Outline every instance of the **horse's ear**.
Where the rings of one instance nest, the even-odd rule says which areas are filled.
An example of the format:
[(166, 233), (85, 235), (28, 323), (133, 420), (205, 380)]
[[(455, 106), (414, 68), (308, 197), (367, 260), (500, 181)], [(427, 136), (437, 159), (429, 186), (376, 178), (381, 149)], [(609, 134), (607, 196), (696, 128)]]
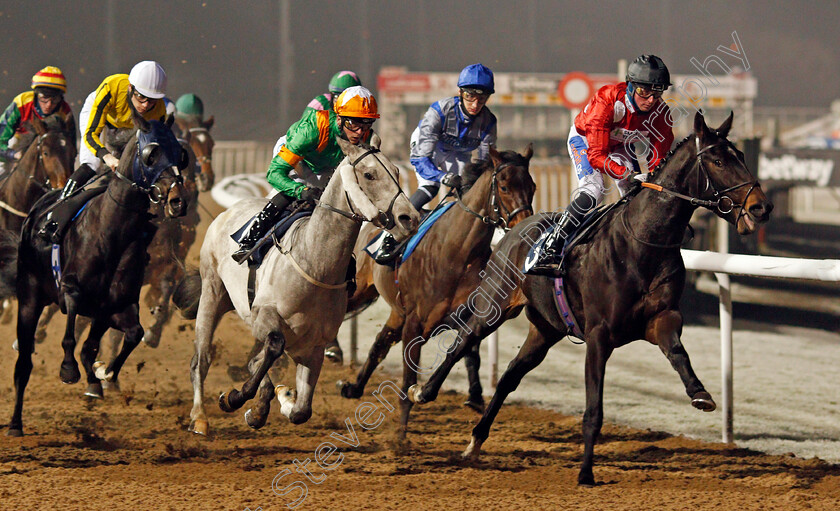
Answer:
[(533, 155), (533, 143), (529, 143), (526, 149), (526, 151), (524, 155), (523, 155), (526, 160), (530, 161)]
[(700, 140), (704, 140), (709, 132), (709, 130), (705, 122), (703, 115), (699, 110), (695, 115), (694, 124), (694, 133)]
[(38, 135), (42, 135), (47, 132), (47, 126), (37, 115), (33, 115), (30, 121), (32, 127), (34, 132)]
[(495, 146), (491, 145), (489, 149), (490, 157), (494, 167), (497, 167), (502, 162), (502, 158), (500, 153), (496, 150)]
[(133, 122), (135, 126), (140, 130), (144, 132), (148, 132), (151, 130), (151, 126), (149, 122), (138, 113), (132, 109), (133, 113)]
[(717, 130), (718, 136), (722, 138), (727, 138), (732, 126), (734, 115), (734, 111), (731, 111), (730, 114), (724, 122), (720, 126)]
[(214, 123), (214, 116), (211, 115), (206, 121), (202, 122), (202, 126), (209, 131), (212, 127)]
[(352, 144), (348, 141), (341, 137), (337, 137), (336, 139), (338, 143), (341, 150), (345, 155), (350, 156), (350, 155), (356, 147), (356, 146)]
[(381, 144), (381, 138), (378, 134), (374, 133), (373, 133), (370, 140), (370, 146), (379, 149)]
[(170, 115), (172, 114), (168, 115), (167, 116), (165, 120), (165, 125), (169, 128), (171, 129), (172, 126), (175, 121), (175, 119), (174, 115)]

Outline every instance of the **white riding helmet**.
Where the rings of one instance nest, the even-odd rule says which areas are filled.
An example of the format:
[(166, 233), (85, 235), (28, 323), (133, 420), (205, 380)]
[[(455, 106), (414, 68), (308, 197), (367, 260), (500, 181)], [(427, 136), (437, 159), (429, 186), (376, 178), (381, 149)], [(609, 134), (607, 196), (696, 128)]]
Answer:
[(129, 75), (129, 81), (136, 91), (144, 96), (154, 99), (159, 99), (164, 97), (166, 92), (167, 80), (166, 74), (161, 65), (154, 61), (142, 61), (135, 65), (132, 69)]

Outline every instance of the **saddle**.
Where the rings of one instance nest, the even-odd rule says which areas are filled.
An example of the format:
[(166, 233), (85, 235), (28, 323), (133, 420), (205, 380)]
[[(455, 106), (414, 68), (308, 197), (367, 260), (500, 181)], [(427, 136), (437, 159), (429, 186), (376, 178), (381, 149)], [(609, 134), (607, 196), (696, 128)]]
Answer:
[[(108, 173), (103, 173), (93, 178), (81, 188), (69, 196), (62, 200), (57, 200), (48, 207), (43, 210), (35, 223), (37, 231), (39, 233), (47, 222), (54, 220), (61, 225), (69, 226), (81, 213), (90, 201), (90, 200), (106, 191), (110, 180)], [(41, 200), (47, 200), (62, 192), (59, 189), (46, 194)]]
[[(258, 268), (262, 263), (269, 250), (274, 246), (278, 244), (280, 240), (294, 223), (296, 221), (301, 218), (312, 215), (313, 209), (311, 202), (298, 200), (294, 202), (285, 210), (281, 214), (273, 227), (268, 230), (267, 234), (256, 243), (249, 257), (248, 262), (249, 267)], [(238, 243), (246, 234), (250, 225), (259, 213), (257, 213), (241, 226), (238, 230), (231, 234), (231, 238)], [(273, 239), (275, 243), (267, 243)]]

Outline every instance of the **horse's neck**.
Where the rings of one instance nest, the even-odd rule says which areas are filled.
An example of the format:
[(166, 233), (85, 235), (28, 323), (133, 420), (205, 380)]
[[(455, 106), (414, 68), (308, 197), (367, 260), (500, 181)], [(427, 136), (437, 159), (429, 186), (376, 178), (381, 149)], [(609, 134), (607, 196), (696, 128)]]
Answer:
[[(457, 214), (453, 215), (452, 224), (447, 226), (449, 231), (457, 235), (463, 233), (466, 239), (462, 246), (476, 247), (485, 241), (489, 244), (494, 232), (495, 227), (483, 221), (483, 219), (457, 206)], [(462, 197), (463, 204), (471, 210), (484, 217), (492, 215), (491, 206), (492, 197), (491, 190), (493, 179), (493, 171), (488, 169), (477, 179), (473, 185)]]
[[(343, 278), (361, 227), (361, 222), (356, 221), (322, 207), (316, 207), (311, 216), (302, 226), (290, 248), (302, 265), (317, 279), (331, 283)], [(350, 211), (343, 187), (340, 173), (336, 172), (331, 178), (320, 200), (323, 203), (344, 211)]]
[[(686, 228), (696, 207), (692, 205), (686, 200), (658, 191), (646, 188), (627, 205), (627, 220), (629, 226), (638, 237), (648, 242), (663, 245), (679, 243), (682, 239)], [(667, 189), (686, 195), (697, 196), (697, 191), (690, 185), (692, 168), (694, 163), (693, 159), (683, 154), (669, 162), (670, 166), (662, 169), (655, 183)]]

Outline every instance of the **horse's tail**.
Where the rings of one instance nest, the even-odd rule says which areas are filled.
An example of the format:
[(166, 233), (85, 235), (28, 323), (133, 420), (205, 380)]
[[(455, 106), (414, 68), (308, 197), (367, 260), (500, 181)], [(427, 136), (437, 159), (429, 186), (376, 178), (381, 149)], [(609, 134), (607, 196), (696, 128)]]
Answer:
[(10, 298), (16, 296), (16, 286), (17, 266), (19, 239), (18, 234), (13, 231), (4, 229), (0, 231), (0, 299)]
[(186, 319), (196, 319), (199, 301), (201, 294), (201, 278), (198, 268), (190, 268), (185, 273), (185, 277), (177, 284), (172, 296), (172, 300), (175, 306), (181, 311), (181, 315)]

